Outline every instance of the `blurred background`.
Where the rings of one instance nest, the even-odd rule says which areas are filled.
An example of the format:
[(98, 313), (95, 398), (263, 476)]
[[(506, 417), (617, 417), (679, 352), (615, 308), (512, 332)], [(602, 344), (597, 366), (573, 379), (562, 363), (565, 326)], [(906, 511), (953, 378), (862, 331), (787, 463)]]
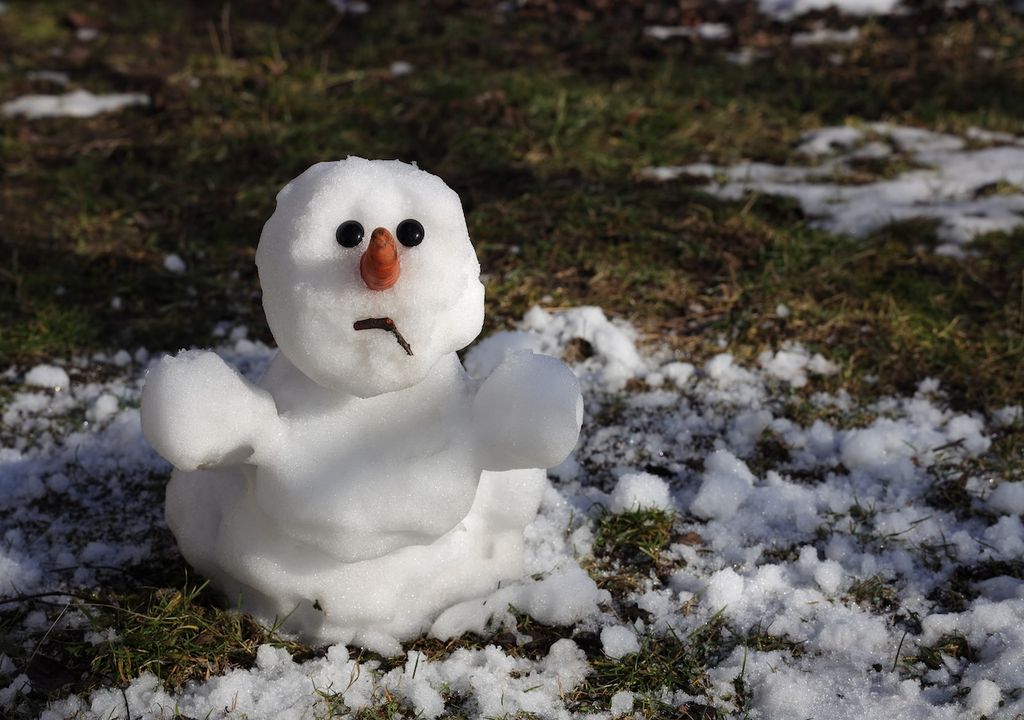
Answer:
[[(1024, 133), (1024, 15), (1020, 3), (984, 2), (625, 0), (422, 1), (4, 2), (0, 18), (0, 355), (4, 366), (117, 348), (157, 351), (211, 343), (218, 328), (247, 325), (253, 338), (267, 339), (253, 257), (277, 190), (313, 162), (354, 155), (415, 161), (459, 192), (486, 277), (489, 327), (511, 326), (534, 302), (553, 307), (594, 303), (698, 361), (725, 348), (744, 358), (789, 339), (826, 352), (845, 369), (833, 382), (871, 394), (911, 388), (925, 375), (941, 376), (954, 404), (969, 407), (1004, 404), (1022, 396), (1024, 236), (1013, 209), (1024, 211), (1013, 165)], [(858, 226), (820, 220), (800, 193), (724, 184), (736, 166), (748, 180), (763, 166), (776, 186), (792, 166), (835, 194), (859, 186), (884, 191), (921, 168), (955, 167), (966, 153), (989, 149), (1008, 168), (969, 186), (953, 209)], [(980, 224), (951, 246), (942, 224), (988, 215), (997, 199), (1002, 222)], [(989, 156), (971, 156), (975, 175)]]

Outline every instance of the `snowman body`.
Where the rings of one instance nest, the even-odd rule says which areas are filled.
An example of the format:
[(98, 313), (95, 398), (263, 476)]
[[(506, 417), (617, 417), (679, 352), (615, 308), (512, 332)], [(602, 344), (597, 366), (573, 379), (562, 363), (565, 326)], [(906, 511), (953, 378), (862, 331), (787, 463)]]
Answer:
[[(353, 159), (314, 166), (281, 192), (276, 213), (266, 224), (257, 255), (268, 320), (281, 349), (262, 378), (251, 384), (212, 353), (194, 351), (163, 359), (149, 374), (143, 396), (143, 429), (151, 444), (177, 467), (167, 490), (167, 521), (186, 559), (226, 594), (231, 602), (315, 641), (350, 642), (391, 653), (400, 641), (424, 633), (443, 609), (494, 590), (501, 580), (521, 575), (523, 530), (536, 513), (546, 481), (543, 469), (564, 460), (578, 437), (582, 408), (577, 379), (558, 360), (529, 353), (514, 354), (482, 381), (468, 377), (455, 352), (475, 338), (482, 322), (482, 285), (457, 196), (438, 179), (403, 163)], [(369, 241), (354, 242), (353, 224), (376, 227)]]

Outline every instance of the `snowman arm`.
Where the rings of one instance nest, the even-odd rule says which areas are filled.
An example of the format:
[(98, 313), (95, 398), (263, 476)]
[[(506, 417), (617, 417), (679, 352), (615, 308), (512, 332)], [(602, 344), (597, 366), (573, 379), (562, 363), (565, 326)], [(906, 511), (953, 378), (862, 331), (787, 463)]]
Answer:
[(273, 398), (268, 392), (253, 385), (215, 354), (207, 351), (188, 351), (175, 356), (166, 356), (147, 373), (141, 404), (142, 432), (152, 447), (176, 467), (185, 471), (244, 462), (274, 437), (281, 424)]
[(582, 399), (578, 380), (569, 368), (555, 358), (526, 351), (510, 354), (481, 385), (473, 402), (474, 425), (484, 469), (499, 471), (522, 468), (547, 468), (561, 463), (573, 449), (578, 438), (582, 419)]

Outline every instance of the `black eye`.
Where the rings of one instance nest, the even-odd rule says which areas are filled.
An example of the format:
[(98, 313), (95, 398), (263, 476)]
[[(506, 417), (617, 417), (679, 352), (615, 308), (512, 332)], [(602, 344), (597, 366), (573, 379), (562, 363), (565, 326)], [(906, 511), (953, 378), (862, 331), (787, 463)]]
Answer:
[(357, 246), (362, 242), (364, 235), (364, 230), (362, 225), (356, 221), (350, 220), (342, 223), (336, 230), (336, 240), (342, 247), (351, 248)]
[(425, 233), (424, 229), (421, 223), (414, 219), (406, 219), (399, 224), (396, 231), (397, 240), (407, 247), (413, 247), (418, 245), (423, 241)]

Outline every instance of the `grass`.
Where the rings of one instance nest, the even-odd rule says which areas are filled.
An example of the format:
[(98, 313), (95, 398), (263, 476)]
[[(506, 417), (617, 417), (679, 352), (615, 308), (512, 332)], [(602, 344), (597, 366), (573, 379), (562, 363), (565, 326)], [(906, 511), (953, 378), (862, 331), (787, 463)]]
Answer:
[(45, 610), (49, 630), (32, 644), (19, 644), (17, 632), (12, 632), (2, 650), (25, 669), (33, 688), (29, 698), (41, 703), (49, 697), (106, 686), (124, 687), (143, 672), (155, 675), (169, 687), (178, 687), (192, 680), (203, 680), (235, 668), (254, 665), (257, 647), (267, 643), (286, 648), (298, 658), (313, 657), (313, 649), (280, 637), (274, 628), (266, 628), (247, 615), (223, 609), (207, 591), (205, 583), (198, 584), (186, 579), (179, 589), (142, 587), (119, 592), (115, 590), (89, 595), (27, 597), (21, 605), (4, 604), (3, 620), (14, 630), (32, 605)]
[[(866, 397), (910, 390), (923, 376), (938, 376), (956, 407), (976, 411), (1020, 401), (1024, 390), (1024, 231), (981, 237), (966, 261), (936, 256), (933, 225), (900, 222), (859, 241), (813, 230), (792, 202), (758, 196), (734, 204), (713, 199), (684, 181), (659, 184), (639, 180), (643, 166), (703, 161), (727, 164), (744, 158), (785, 163), (802, 131), (828, 124), (885, 120), (959, 133), (973, 125), (1024, 134), (1024, 20), (1000, 5), (921, 8), (917, 14), (871, 20), (838, 64), (827, 61), (836, 48), (791, 47), (792, 27), (762, 21), (747, 8), (710, 3), (700, 11), (736, 27), (735, 45), (768, 50), (769, 58), (741, 68), (700, 43), (654, 41), (641, 34), (644, 24), (679, 22), (677, 3), (528, 3), (514, 16), (494, 12), (493, 4), (377, 3), (366, 17), (337, 16), (327, 2), (133, 3), (52, 1), (12, 4), (0, 19), (0, 99), (55, 89), (26, 79), (29, 69), (67, 70), (75, 84), (96, 91), (144, 91), (154, 105), (87, 120), (0, 121), (0, 361), (22, 365), (120, 347), (165, 350), (210, 343), (217, 321), (247, 324), (254, 338), (268, 340), (253, 261), (255, 245), (278, 188), (314, 161), (354, 154), (415, 160), (459, 191), (486, 276), (488, 328), (508, 326), (532, 304), (599, 304), (697, 363), (725, 347), (746, 362), (789, 339), (801, 342), (842, 365), (842, 373), (819, 384)], [(164, 582), (75, 599), (68, 608), (88, 621), (77, 631), (58, 623), (34, 654), (34, 701), (152, 671), (171, 686), (252, 663), (259, 643), (273, 642), (304, 658), (314, 653), (217, 606), (200, 586)], [(605, 709), (612, 693), (628, 688), (649, 699), (663, 683), (700, 690), (709, 661), (742, 644), (752, 650), (796, 649), (768, 633), (737, 639), (719, 618), (686, 638), (645, 636), (643, 654), (616, 661), (603, 657), (594, 636), (574, 635), (596, 667), (577, 699), (580, 706)], [(644, 511), (598, 517), (592, 572), (624, 611), (627, 595), (676, 567), (665, 552), (674, 541), (700, 545), (700, 537), (680, 537), (671, 514)], [(971, 466), (936, 465), (932, 506), (965, 515), (981, 512), (963, 484), (971, 473), (1023, 478), (1024, 430), (1003, 431), (987, 456)], [(572, 630), (544, 628), (521, 616), (519, 629), (535, 639), (522, 647), (511, 634), (412, 643), (430, 657), (489, 643), (533, 657)], [(973, 598), (972, 582), (1022, 570), (989, 564), (953, 568), (949, 585), (931, 601), (958, 610)], [(854, 582), (847, 598), (878, 613), (896, 612), (896, 595), (883, 578)], [(802, 423), (838, 419), (794, 390), (785, 415)], [(105, 21), (98, 41), (76, 42), (66, 14), (73, 9)], [(766, 433), (750, 461), (756, 471), (787, 462), (784, 447)], [(908, 169), (897, 159), (858, 166), (858, 181), (870, 182)], [(673, 710), (679, 718), (718, 717), (716, 708), (695, 703)], [(383, 695), (367, 718), (407, 712), (394, 697)], [(321, 688), (325, 718), (345, 712), (335, 688)], [(4, 608), (4, 628), (16, 628), (35, 604)], [(172, 251), (186, 259), (187, 275), (168, 273), (162, 259)], [(968, 657), (948, 642), (920, 652), (926, 667), (936, 653)], [(92, 645), (83, 633), (113, 627), (119, 639)], [(395, 59), (413, 64), (413, 74), (395, 79), (387, 69)], [(18, 660), (33, 652), (5, 640), (2, 650)], [(766, 558), (790, 559), (795, 547), (770, 548)], [(669, 712), (651, 699), (641, 700), (651, 717)], [(870, 510), (857, 507), (850, 521), (870, 520)], [(792, 310), (786, 319), (774, 314), (779, 302)]]
[(933, 645), (920, 647), (916, 655), (908, 655), (903, 658), (904, 662), (909, 665), (921, 663), (930, 670), (935, 670), (944, 667), (944, 657), (949, 657), (958, 660), (974, 661), (977, 657), (976, 651), (970, 646), (964, 636), (956, 633), (943, 635)]
[[(726, 626), (721, 615), (717, 615), (683, 639), (671, 633), (659, 637), (645, 636), (640, 639), (640, 652), (618, 659), (598, 658), (592, 661), (593, 671), (580, 691), (577, 700), (584, 710), (590, 704), (594, 709), (605, 708), (615, 692), (626, 690), (636, 693), (638, 705), (649, 712), (664, 711), (664, 703), (656, 696), (663, 687), (681, 689), (690, 694), (702, 695), (708, 686), (707, 669), (727, 647), (721, 638)], [(713, 707), (695, 708), (690, 711), (700, 713), (696, 717), (719, 718)]]
[(674, 514), (659, 509), (645, 509), (636, 511), (620, 513), (601, 513), (596, 522), (597, 528), (594, 545), (594, 552), (596, 556), (613, 555), (628, 563), (634, 564), (645, 561), (656, 564), (660, 561), (661, 552), (666, 549), (672, 538), (672, 530), (675, 518)]
[[(987, 237), (977, 258), (959, 263), (916, 248), (934, 242), (930, 227), (898, 226), (860, 243), (808, 230), (792, 206), (762, 198), (743, 206), (714, 201), (684, 183), (642, 184), (634, 176), (644, 165), (747, 158), (783, 162), (802, 129), (855, 118), (888, 119), (961, 132), (973, 123), (1016, 133), (1024, 129), (1024, 103), (1017, 92), (1024, 22), (997, 6), (925, 14), (933, 30), (919, 38), (897, 17), (873, 21), (839, 66), (822, 60), (822, 48), (792, 48), (785, 27), (764, 27), (744, 9), (731, 9), (738, 39), (772, 49), (753, 73), (696, 44), (646, 39), (638, 16), (603, 13), (588, 5), (582, 15), (530, 6), (514, 16), (497, 15), (487, 3), (435, 15), (405, 4), (385, 5), (364, 17), (337, 17), (326, 3), (309, 0), (271, 9), (255, 3), (144, 5), (122, 14), (95, 2), (89, 12), (105, 20), (103, 35), (93, 46), (72, 42), (64, 1), (12, 8), (0, 25), (0, 44), (12, 62), (0, 75), (0, 93), (7, 96), (36, 88), (23, 79), (25, 69), (58, 65), (90, 89), (142, 90), (154, 95), (154, 107), (86, 120), (0, 121), (0, 208), (5, 219), (0, 318), (0, 355), (18, 363), (112, 346), (168, 349), (207, 342), (217, 320), (241, 321), (266, 340), (252, 258), (261, 223), (271, 213), (275, 190), (313, 161), (354, 153), (416, 160), (460, 191), (488, 279), (489, 325), (507, 325), (533, 303), (598, 303), (699, 358), (718, 351), (717, 336), (727, 336), (732, 351), (750, 355), (785, 338), (801, 340), (846, 363), (844, 380), (876, 375), (875, 393), (904, 387), (925, 373), (941, 375), (959, 404), (977, 407), (1020, 390), (1023, 321), (1021, 235)], [(170, 251), (184, 256), (190, 271), (183, 277), (164, 271), (161, 260)], [(386, 69), (397, 58), (415, 66), (412, 75), (394, 79)], [(795, 311), (787, 321), (764, 321), (780, 301)], [(69, 46), (69, 57), (57, 63), (46, 54), (49, 46)], [(866, 178), (884, 176), (893, 169), (865, 167)]]
[(876, 613), (889, 613), (899, 608), (899, 596), (892, 583), (881, 576), (875, 575), (853, 582), (846, 593), (846, 597), (851, 601)]

